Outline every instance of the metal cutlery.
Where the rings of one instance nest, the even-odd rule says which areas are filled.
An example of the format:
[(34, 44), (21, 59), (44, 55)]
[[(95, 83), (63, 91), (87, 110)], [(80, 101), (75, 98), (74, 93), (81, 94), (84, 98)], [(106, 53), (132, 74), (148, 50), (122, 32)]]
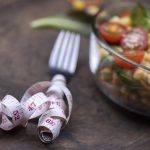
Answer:
[(66, 31), (68, 32), (62, 31), (59, 34), (55, 44), (53, 48), (49, 59), (49, 63), (48, 64), (51, 75), (53, 76), (57, 74), (61, 74), (62, 75), (67, 79), (69, 79), (75, 72), (77, 64), (79, 51), (80, 39), (80, 35), (72, 32)]

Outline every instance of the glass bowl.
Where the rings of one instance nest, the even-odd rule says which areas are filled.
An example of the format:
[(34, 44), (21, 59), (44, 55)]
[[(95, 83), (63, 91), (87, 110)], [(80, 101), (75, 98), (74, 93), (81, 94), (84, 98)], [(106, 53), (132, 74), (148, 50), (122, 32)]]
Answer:
[[(97, 63), (95, 71), (92, 71), (96, 80), (96, 82), (101, 91), (111, 100), (117, 104), (133, 112), (147, 116), (150, 116), (150, 56), (150, 52), (148, 52), (149, 55), (144, 55), (144, 60), (143, 62), (139, 64), (127, 58), (120, 54), (113, 48), (103, 40), (98, 31), (98, 27), (102, 22), (106, 21), (113, 16), (119, 15), (122, 12), (126, 10), (131, 10), (135, 5), (135, 3), (130, 1), (118, 1), (117, 3), (113, 3), (106, 7), (95, 16), (92, 26), (93, 26), (93, 32), (94, 38), (95, 38), (98, 45), (98, 48), (96, 48), (98, 57), (98, 61), (93, 59), (96, 62), (100, 62), (98, 63)], [(117, 66), (114, 58), (118, 58), (122, 61), (127, 63), (133, 66), (133, 69), (123, 69)], [(145, 5), (146, 4), (143, 0), (142, 3), (146, 6), (147, 10), (149, 5)]]

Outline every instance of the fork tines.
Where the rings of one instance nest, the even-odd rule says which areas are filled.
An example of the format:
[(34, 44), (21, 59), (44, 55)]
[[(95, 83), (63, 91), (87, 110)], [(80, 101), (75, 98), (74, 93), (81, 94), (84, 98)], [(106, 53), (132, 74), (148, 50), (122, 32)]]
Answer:
[(67, 74), (73, 74), (75, 71), (77, 63), (79, 50), (80, 40), (80, 36), (79, 34), (67, 31), (68, 32), (62, 31), (59, 34), (57, 39), (56, 40), (54, 47), (53, 47), (49, 61), (49, 68), (52, 74), (56, 74), (60, 73), (64, 75)]

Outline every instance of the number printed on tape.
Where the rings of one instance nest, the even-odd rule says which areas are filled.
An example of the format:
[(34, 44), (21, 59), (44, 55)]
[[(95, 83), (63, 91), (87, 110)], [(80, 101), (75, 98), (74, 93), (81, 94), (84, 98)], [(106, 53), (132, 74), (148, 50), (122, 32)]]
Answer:
[[(27, 90), (23, 96), (20, 103), (17, 99), (10, 95), (6, 95), (3, 99), (0, 104), (0, 108), (1, 118), (0, 128), (7, 131), (10, 130), (19, 125), (22, 125), (27, 123), (29, 119), (34, 119), (32, 118), (40, 117), (39, 119), (38, 128), (39, 132), (39, 136), (42, 142), (50, 142), (50, 141), (55, 139), (59, 134), (61, 129), (64, 124), (66, 125), (69, 119), (72, 108), (72, 96), (70, 92), (66, 87), (64, 81), (59, 82), (59, 84), (56, 84), (58, 80), (51, 82), (47, 81), (39, 82), (35, 84), (28, 89)], [(46, 131), (45, 130), (45, 129), (49, 130), (47, 132), (51, 133), (52, 134), (52, 138), (45, 138), (41, 137), (41, 134)], [(65, 96), (67, 100), (67, 104), (63, 98)], [(50, 139), (49, 141), (45, 141), (46, 139)], [(64, 113), (69, 111), (69, 114)], [(47, 90), (48, 92), (50, 94), (47, 94)]]

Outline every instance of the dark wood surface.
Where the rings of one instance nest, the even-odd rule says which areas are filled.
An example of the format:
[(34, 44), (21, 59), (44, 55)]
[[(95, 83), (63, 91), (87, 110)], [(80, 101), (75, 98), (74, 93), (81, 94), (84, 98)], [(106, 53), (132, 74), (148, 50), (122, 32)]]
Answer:
[[(112, 103), (104, 96), (100, 93), (96, 87), (88, 66), (88, 38), (82, 38), (81, 45), (80, 54), (77, 71), (75, 75), (69, 84), (69, 88), (70, 88), (74, 97), (74, 103), (72, 115), (68, 125), (61, 133), (59, 137), (55, 141), (48, 145), (45, 145), (41, 143), (37, 136), (36, 127), (36, 123), (30, 123), (27, 128), (18, 128), (9, 132), (0, 131), (0, 149), (9, 150), (53, 150), (58, 150), (62, 149), (71, 150), (143, 150), (150, 150), (150, 122), (148, 118), (140, 117), (126, 111)], [(35, 82), (50, 79), (47, 64), (48, 59), (53, 43), (57, 36), (57, 32), (53, 30), (34, 30), (30, 28), (29, 23), (32, 20), (41, 17), (63, 12), (69, 8), (68, 4), (63, 0), (0, 0), (0, 98), (7, 94), (12, 94), (19, 99), (26, 89)]]

